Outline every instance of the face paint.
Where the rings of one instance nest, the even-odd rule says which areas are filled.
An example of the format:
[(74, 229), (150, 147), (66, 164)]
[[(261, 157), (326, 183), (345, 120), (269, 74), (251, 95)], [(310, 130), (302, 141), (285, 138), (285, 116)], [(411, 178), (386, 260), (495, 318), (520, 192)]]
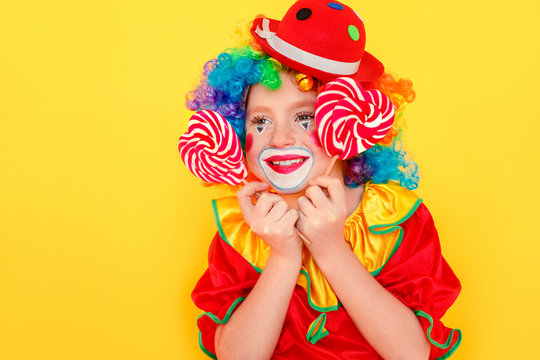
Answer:
[(315, 131), (310, 134), (310, 139), (312, 142), (314, 144), (319, 147), (322, 147), (322, 145), (319, 138), (318, 133)]
[(253, 144), (253, 135), (251, 134), (247, 134), (245, 142), (245, 148), (246, 152), (250, 150)]
[(314, 159), (313, 155), (308, 149), (299, 147), (292, 147), (288, 148), (266, 148), (259, 154), (258, 161), (260, 166), (268, 180), (275, 189), (284, 191), (296, 189), (302, 185), (308, 176), (314, 164)]
[[(258, 180), (267, 182), (278, 194), (291, 194), (298, 193), (307, 188), (310, 180), (323, 175), (331, 160), (322, 147), (318, 138), (316, 122), (314, 118), (314, 106), (317, 96), (314, 91), (300, 91), (295, 77), (287, 73), (280, 73), (281, 87), (276, 90), (272, 90), (259, 83), (251, 86), (246, 101), (246, 147), (246, 160), (249, 170)], [(256, 126), (264, 126), (264, 131), (259, 135)], [(252, 134), (251, 141), (247, 139), (248, 134)]]
[(307, 131), (308, 130), (310, 125), (311, 125), (311, 120), (303, 120), (305, 121), (300, 121), (300, 125), (301, 125), (303, 129)]

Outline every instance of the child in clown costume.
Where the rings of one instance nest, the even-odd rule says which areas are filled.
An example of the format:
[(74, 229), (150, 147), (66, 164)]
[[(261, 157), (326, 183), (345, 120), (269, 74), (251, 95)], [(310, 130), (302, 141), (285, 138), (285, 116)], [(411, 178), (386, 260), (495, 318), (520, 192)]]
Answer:
[[(409, 80), (392, 78), (376, 58), (364, 50), (365, 35), (363, 22), (355, 11), (343, 4), (326, 0), (300, 0), (291, 7), (281, 21), (257, 17), (252, 23), (250, 45), (231, 49), (206, 64), (201, 85), (187, 95), (189, 109), (214, 111), (225, 117), (241, 140), (249, 173), (247, 184), (237, 191), (237, 196), (212, 201), (218, 231), (210, 245), (208, 269), (199, 280), (192, 294), (194, 303), (205, 312), (198, 319), (200, 347), (213, 359), (446, 359), (458, 348), (462, 332), (444, 326), (440, 319), (459, 295), (460, 283), (442, 256), (436, 230), (429, 211), (412, 190), (418, 185), (416, 164), (405, 159), (400, 147), (400, 118), (403, 107), (415, 98)], [(341, 86), (354, 88), (357, 93), (374, 95), (369, 106), (382, 111), (380, 99), (390, 99), (395, 107), (394, 124), (386, 129), (381, 122), (363, 130), (367, 135), (354, 146), (349, 139), (340, 144), (338, 129), (325, 134), (319, 119), (323, 100), (336, 82)], [(353, 148), (353, 157), (343, 156), (332, 166), (332, 155)], [(362, 110), (353, 106), (349, 109), (355, 116)]]

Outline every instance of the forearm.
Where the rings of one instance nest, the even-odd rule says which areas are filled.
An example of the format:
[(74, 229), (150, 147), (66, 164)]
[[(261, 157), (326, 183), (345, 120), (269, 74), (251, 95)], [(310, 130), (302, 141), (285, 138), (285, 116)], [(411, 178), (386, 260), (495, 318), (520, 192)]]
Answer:
[(346, 244), (344, 241), (343, 245), (337, 246), (331, 251), (314, 258), (358, 329), (375, 350), (385, 359), (427, 359), (429, 355), (429, 344), (418, 319), (410, 309), (380, 285), (364, 267)]
[(227, 324), (219, 326), (216, 332), (216, 352), (219, 359), (269, 359), (273, 353), (280, 335), (285, 317), (300, 269), (300, 258), (296, 261), (291, 261), (271, 254), (262, 274), (249, 295), (234, 313)]

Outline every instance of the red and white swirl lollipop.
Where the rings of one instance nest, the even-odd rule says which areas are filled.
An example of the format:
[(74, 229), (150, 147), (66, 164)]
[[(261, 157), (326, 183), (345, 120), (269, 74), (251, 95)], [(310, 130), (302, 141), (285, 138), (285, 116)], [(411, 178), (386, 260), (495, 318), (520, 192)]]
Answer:
[(319, 138), (328, 155), (336, 159), (344, 160), (355, 156), (368, 149), (383, 139), (387, 132), (391, 129), (394, 119), (394, 108), (389, 98), (377, 90), (363, 90), (360, 84), (351, 78), (341, 77), (330, 82), (326, 85), (318, 96), (315, 105), (315, 117), (317, 124)]
[(187, 132), (179, 138), (178, 148), (184, 163), (192, 173), (204, 181), (212, 183), (226, 183), (233, 186), (241, 183), (248, 174), (239, 140), (230, 123), (218, 113), (208, 110), (203, 110), (196, 113), (190, 118)]

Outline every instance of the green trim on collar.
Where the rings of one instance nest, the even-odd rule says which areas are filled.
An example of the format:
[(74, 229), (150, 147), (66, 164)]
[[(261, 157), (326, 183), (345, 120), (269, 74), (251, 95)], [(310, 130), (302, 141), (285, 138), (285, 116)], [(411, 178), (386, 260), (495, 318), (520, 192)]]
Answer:
[(199, 345), (204, 354), (211, 358), (215, 360), (217, 360), (217, 356), (205, 348), (202, 342), (202, 334), (200, 330), (199, 331), (199, 335), (198, 337)]
[[(212, 199), (211, 202), (214, 218), (219, 233), (223, 240), (224, 239), (225, 241), (226, 237), (223, 230), (219, 216), (219, 213), (217, 207), (217, 203), (216, 199)], [(226, 242), (230, 245), (228, 242), (228, 241)]]
[[(223, 319), (220, 320), (216, 315), (210, 312), (206, 312), (200, 315), (197, 319), (197, 322), (202, 316), (207, 316), (213, 321), (217, 324), (223, 324), (227, 323), (232, 314), (233, 310), (237, 307), (239, 303), (245, 300), (245, 297), (239, 297), (232, 303), (228, 310)], [(207, 349), (204, 346), (202, 342), (202, 334), (199, 328), (199, 345), (201, 349), (206, 355), (215, 360), (217, 360), (217, 356)]]
[[(400, 231), (398, 239), (391, 253), (382, 266), (371, 272), (371, 275), (375, 277), (379, 274), (401, 245), (403, 237), (403, 228), (399, 225), (410, 218), (422, 203), (422, 199), (418, 198), (415, 203), (406, 215), (396, 222), (388, 224), (380, 224), (369, 226), (368, 228), (370, 232), (376, 235), (389, 233), (398, 230)], [(306, 277), (308, 284), (307, 297), (309, 305), (316, 311), (323, 312), (337, 311), (342, 305), (339, 301), (337, 305), (326, 307), (320, 307), (313, 303), (311, 299), (311, 280), (309, 274), (303, 269), (299, 272)], [(216, 225), (221, 238), (230, 246), (234, 249), (228, 240), (222, 228), (216, 198), (211, 201)], [(248, 261), (248, 262), (260, 275), (264, 270), (254, 265)]]
[(415, 315), (424, 317), (431, 323), (426, 332), (426, 334), (428, 339), (431, 344), (441, 349), (448, 349), (451, 345), (454, 333), (457, 332), (459, 336), (455, 344), (442, 356), (434, 360), (444, 360), (450, 357), (456, 350), (459, 346), (461, 342), (462, 338), (462, 334), (460, 329), (452, 329), (447, 339), (446, 343), (442, 344), (435, 341), (431, 336), (431, 332), (433, 328), (433, 318), (428, 314), (423, 311), (419, 310), (414, 310)]
[(318, 306), (312, 302), (311, 297), (311, 280), (308, 273), (304, 270), (303, 269), (299, 271), (302, 274), (306, 277), (308, 283), (307, 288), (307, 297), (309, 305), (315, 310), (320, 312), (324, 312), (337, 311), (342, 305), (338, 298), (338, 304), (336, 305), (331, 306), (327, 307), (322, 307)]
[[(336, 311), (341, 306), (342, 306), (340, 302), (338, 302), (338, 305), (328, 307), (324, 308), (325, 307), (320, 307), (314, 304), (311, 299), (311, 280), (308, 273), (303, 269), (299, 272), (306, 277), (308, 284), (307, 289), (308, 287), (307, 296), (309, 305), (315, 310), (321, 312)], [(214, 198), (212, 202), (213, 213), (220, 237), (230, 246), (234, 249), (228, 240), (222, 228), (216, 201)], [(260, 275), (262, 273), (263, 269), (260, 268), (248, 262)]]
[(396, 230), (399, 230), (399, 236), (393, 249), (383, 265), (377, 269), (371, 272), (372, 276), (377, 276), (381, 272), (384, 267), (393, 256), (402, 243), (403, 235), (403, 228), (400, 226), (396, 226), (401, 224), (410, 218), (418, 208), (421, 204), (423, 200), (420, 198), (418, 198), (415, 203), (409, 211), (404, 217), (397, 221), (393, 223), (389, 224), (383, 224), (373, 225), (368, 227), (369, 231), (374, 234), (379, 235), (387, 234)]
[[(330, 334), (324, 327), (327, 317), (326, 313), (322, 313), (313, 321), (309, 327), (308, 332), (306, 335), (306, 340), (310, 343), (314, 345), (320, 340)], [(317, 331), (314, 330), (317, 329)]]
[[(215, 199), (212, 200), (212, 205), (214, 216), (215, 221), (221, 238), (230, 246), (236, 251), (232, 245), (230, 243), (225, 235), (225, 234), (221, 225), (221, 221), (219, 215), (219, 213), (217, 207), (217, 203)], [(248, 262), (260, 275), (262, 272), (264, 270), (252, 264), (248, 261)]]

